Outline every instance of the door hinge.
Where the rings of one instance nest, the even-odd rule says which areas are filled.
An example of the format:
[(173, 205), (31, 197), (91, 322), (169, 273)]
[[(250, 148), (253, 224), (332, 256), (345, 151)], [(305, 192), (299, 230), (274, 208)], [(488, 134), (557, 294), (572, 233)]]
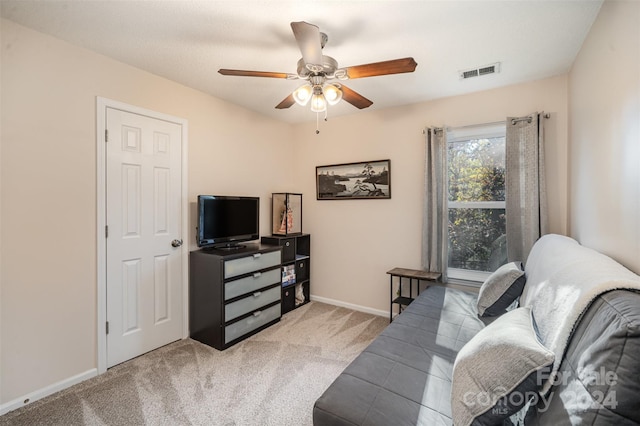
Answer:
[(109, 323), (107, 320), (106, 325), (106, 334), (109, 334)]
[(105, 129), (105, 142), (108, 142), (108, 131), (109, 130)]
[(105, 228), (105, 238), (108, 238), (108, 225), (106, 225)]

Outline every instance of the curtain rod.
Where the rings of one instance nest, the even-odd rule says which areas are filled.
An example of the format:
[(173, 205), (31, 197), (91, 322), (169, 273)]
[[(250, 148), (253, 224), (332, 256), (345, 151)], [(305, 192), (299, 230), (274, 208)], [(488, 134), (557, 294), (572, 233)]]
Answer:
[[(460, 129), (476, 127), (485, 126), (491, 126), (495, 125), (504, 124), (507, 122), (503, 121), (496, 121), (498, 122), (493, 122), (477, 124), (467, 125), (463, 126), (449, 127), (446, 129)], [(425, 134), (426, 129), (432, 129), (437, 132), (439, 132), (445, 130), (443, 127), (431, 127), (427, 126), (424, 130), (423, 128), (423, 134)]]
[[(524, 121), (528, 121), (526, 122), (531, 123), (533, 117), (531, 115), (527, 116), (519, 117), (511, 119), (511, 124), (514, 125), (519, 122)], [(550, 113), (543, 113), (543, 117), (547, 119), (551, 118), (550, 117)]]
[[(505, 123), (505, 121), (498, 121), (494, 122), (478, 124), (462, 126), (455, 127), (455, 129), (461, 129), (465, 128), (482, 126), (495, 125)], [(524, 121), (531, 123), (533, 117), (530, 115), (528, 116), (519, 117), (511, 119), (511, 124), (514, 125), (519, 122)], [(428, 126), (423, 129), (422, 133), (425, 134), (427, 129), (432, 129), (436, 132), (444, 131), (444, 127), (432, 127)], [(543, 113), (543, 118), (547, 119), (551, 118), (550, 113)]]

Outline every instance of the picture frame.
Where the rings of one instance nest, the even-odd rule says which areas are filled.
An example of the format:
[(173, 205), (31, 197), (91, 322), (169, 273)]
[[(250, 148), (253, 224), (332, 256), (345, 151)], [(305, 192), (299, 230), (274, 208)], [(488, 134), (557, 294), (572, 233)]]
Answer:
[(391, 180), (390, 159), (381, 160), (356, 162), (321, 166), (316, 166), (316, 188), (317, 200), (371, 199), (391, 199)]

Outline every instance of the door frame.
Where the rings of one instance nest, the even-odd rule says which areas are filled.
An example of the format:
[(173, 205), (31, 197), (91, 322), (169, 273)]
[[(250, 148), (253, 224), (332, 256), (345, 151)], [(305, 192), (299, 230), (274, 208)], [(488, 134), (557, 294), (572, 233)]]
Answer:
[(181, 158), (182, 175), (181, 196), (181, 235), (184, 243), (181, 247), (182, 265), (183, 322), (182, 339), (188, 338), (188, 249), (189, 245), (188, 220), (189, 205), (188, 198), (188, 120), (117, 101), (97, 96), (96, 101), (96, 181), (97, 187), (96, 208), (97, 278), (97, 373), (101, 374), (107, 371), (107, 341), (106, 326), (107, 316), (106, 237), (105, 233), (106, 225), (106, 145), (105, 140), (107, 107), (166, 121), (177, 124), (181, 126), (182, 147)]

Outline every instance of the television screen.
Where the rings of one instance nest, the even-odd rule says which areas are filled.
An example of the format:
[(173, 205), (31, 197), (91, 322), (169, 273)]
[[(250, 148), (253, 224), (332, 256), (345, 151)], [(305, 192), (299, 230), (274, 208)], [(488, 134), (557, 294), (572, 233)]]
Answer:
[(255, 240), (259, 238), (259, 197), (251, 197), (219, 196), (209, 195), (198, 195), (198, 214), (197, 245), (201, 247), (210, 246), (230, 246), (235, 245), (239, 242)]

